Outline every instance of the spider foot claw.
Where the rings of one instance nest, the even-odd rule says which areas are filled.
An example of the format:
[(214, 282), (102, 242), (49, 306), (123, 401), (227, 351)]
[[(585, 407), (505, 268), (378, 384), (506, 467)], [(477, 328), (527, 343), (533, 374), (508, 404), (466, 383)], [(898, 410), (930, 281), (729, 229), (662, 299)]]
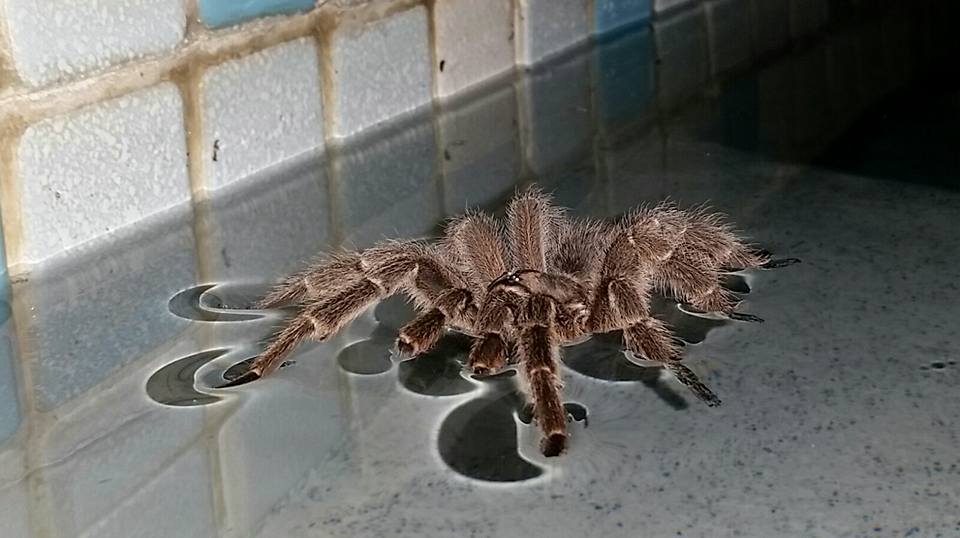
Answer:
[(801, 263), (801, 260), (797, 258), (785, 258), (781, 259), (775, 259), (771, 260), (764, 264), (760, 266), (763, 269), (777, 269), (785, 267), (799, 263)]
[(474, 366), (472, 369), (473, 374), (479, 376), (484, 376), (488, 375), (492, 373), (490, 369), (484, 366)]
[(710, 389), (702, 383), (690, 386), (691, 391), (703, 402), (709, 407), (719, 407), (722, 403), (719, 397)]
[(549, 457), (559, 456), (565, 449), (567, 435), (560, 433), (553, 433), (546, 437), (541, 442), (541, 451), (544, 456)]
[(716, 395), (711, 393), (707, 398), (700, 397), (708, 407), (718, 407), (723, 403)]
[(241, 375), (215, 388), (228, 388), (243, 385), (255, 381), (261, 378), (261, 374), (254, 370), (249, 370)]
[(748, 322), (755, 323), (763, 323), (764, 319), (752, 314), (744, 313), (734, 312), (729, 314), (729, 317), (731, 320)]
[(416, 349), (411, 342), (407, 340), (402, 337), (398, 338), (396, 343), (399, 354), (406, 357), (414, 357), (416, 354)]

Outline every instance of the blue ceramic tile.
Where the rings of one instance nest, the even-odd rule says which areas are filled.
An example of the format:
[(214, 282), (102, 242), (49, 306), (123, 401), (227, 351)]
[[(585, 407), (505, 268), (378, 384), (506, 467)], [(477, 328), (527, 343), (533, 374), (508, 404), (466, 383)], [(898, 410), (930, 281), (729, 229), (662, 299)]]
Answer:
[(314, 5), (314, 0), (200, 0), (199, 5), (200, 17), (204, 24), (210, 27), (217, 28), (235, 24), (258, 17), (291, 13), (310, 10)]
[(603, 34), (627, 25), (650, 19), (652, 10), (651, 0), (596, 0), (594, 4), (594, 30), (596, 34)]
[(623, 35), (614, 40), (602, 44), (594, 50), (594, 66), (596, 79), (598, 120), (600, 128), (607, 133), (642, 120), (651, 108), (656, 89), (653, 40), (650, 28), (644, 27), (638, 31)]
[(0, 325), (6, 322), (9, 310), (8, 306), (10, 297), (10, 287), (5, 256), (5, 246), (2, 227), (0, 227), (0, 307), (4, 307), (0, 312)]
[[(20, 422), (20, 410), (14, 365), (15, 356), (12, 336), (12, 324), (3, 320), (0, 324), (0, 446), (17, 432)], [(5, 300), (0, 305), (4, 310), (0, 313), (4, 318), (8, 318), (9, 309)]]
[(15, 434), (20, 424), (20, 411), (14, 364), (16, 355), (12, 337), (12, 323), (8, 322), (10, 317), (10, 288), (5, 257), (2, 229), (0, 229), (0, 446), (6, 440)]

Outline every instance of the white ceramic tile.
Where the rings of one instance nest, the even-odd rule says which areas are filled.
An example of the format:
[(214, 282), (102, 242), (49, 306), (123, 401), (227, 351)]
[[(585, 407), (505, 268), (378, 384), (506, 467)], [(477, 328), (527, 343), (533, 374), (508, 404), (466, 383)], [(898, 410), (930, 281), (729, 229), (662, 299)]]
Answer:
[(37, 262), (166, 209), (186, 203), (190, 197), (181, 99), (175, 85), (165, 83), (158, 86), (94, 105), (67, 115), (44, 120), (29, 127), (21, 139), (19, 150), (23, 259), (11, 262)]
[(3, 523), (3, 536), (11, 538), (28, 538), (30, 526), (29, 500), (30, 496), (28, 482), (25, 471), (25, 460), (22, 448), (16, 445), (0, 441), (0, 519)]
[(654, 33), (658, 60), (658, 99), (665, 108), (672, 108), (701, 89), (708, 79), (709, 67), (704, 11), (700, 8), (678, 13), (664, 20), (659, 20), (654, 23)]
[(340, 152), (333, 158), (334, 206), (338, 209), (340, 230), (346, 246), (361, 248), (386, 239), (430, 235), (441, 218), (441, 203), (436, 175), (436, 147), (435, 134), (431, 118), (419, 118), (414, 122), (386, 133), (377, 133), (373, 139), (364, 141), (363, 145)]
[(443, 112), (439, 122), (440, 146), (443, 155), (442, 166), (444, 181), (445, 211), (447, 215), (461, 214), (466, 208), (483, 207), (508, 195), (513, 191), (519, 169), (519, 139), (517, 129), (517, 110), (516, 93), (511, 85), (502, 89)]
[(438, 96), (443, 97), (448, 96), (484, 80), (505, 73), (513, 68), (515, 53), (512, 3), (508, 1), (438, 0), (433, 8), (436, 55), (438, 65), (434, 66)]
[(262, 282), (272, 281), (297, 269), (330, 245), (330, 214), (326, 166), (319, 156), (298, 160), (294, 165), (278, 173), (272, 170), (217, 195), (210, 203), (208, 217), (209, 266), (210, 274), (203, 276), (207, 281), (234, 281), (241, 279)]
[(751, 60), (753, 52), (751, 40), (751, 11), (750, 0), (711, 0), (705, 4), (707, 20), (710, 51), (711, 68), (713, 73), (717, 74), (745, 64)]
[[(150, 482), (168, 471), (170, 463), (201, 435), (205, 410), (199, 407), (174, 409), (159, 406), (147, 399), (143, 392), (144, 381), (153, 370), (170, 361), (173, 357), (154, 361), (103, 391), (75, 403), (65, 416), (61, 416), (44, 440), (40, 460), (44, 466), (42, 486), (53, 510), (51, 526), (57, 529), (57, 536), (76, 536), (118, 511), (118, 507), (132, 498), (141, 497), (135, 504), (142, 507), (142, 502), (164, 504), (160, 497), (142, 496), (150, 490)], [(179, 496), (193, 495), (192, 486), (180, 492)], [(141, 536), (139, 531), (128, 536)], [(132, 513), (122, 518), (136, 517)]]
[(687, 7), (700, 1), (701, 0), (654, 0), (653, 10), (658, 16), (668, 12)]
[(186, 19), (182, 2), (167, 0), (83, 0), (61, 1), (5, 0), (5, 14), (13, 60), (20, 76), (30, 85), (41, 85), (65, 79), (135, 58), (163, 53), (171, 50), (183, 39)]
[(791, 6), (790, 23), (791, 35), (795, 38), (802, 37), (817, 31), (828, 23), (830, 14), (829, 9), (829, 0), (791, 0)]
[[(225, 512), (224, 535), (250, 537), (262, 518), (316, 467), (331, 459), (347, 443), (346, 428), (348, 423), (343, 414), (341, 396), (338, 388), (344, 377), (336, 362), (331, 341), (297, 357), (296, 371), (282, 371), (265, 382), (268, 389), (247, 400), (245, 405), (221, 426), (216, 435)], [(288, 428), (291, 423), (298, 424), (294, 433)]]
[(782, 49), (788, 42), (790, 38), (790, 0), (752, 0), (752, 22), (754, 41), (757, 55), (761, 55)]
[(517, 9), (517, 31), (519, 39), (517, 61), (524, 65), (531, 65), (574, 46), (586, 40), (592, 26), (590, 19), (590, 7), (587, 0), (518, 0)]
[(608, 170), (616, 170), (620, 176), (632, 178), (629, 182), (615, 179), (608, 181), (609, 191), (609, 199), (608, 210), (610, 215), (618, 215), (630, 210), (641, 203), (656, 203), (671, 195), (667, 186), (663, 138), (660, 130), (650, 130), (646, 136), (633, 140), (628, 144), (609, 147), (599, 155)]
[(80, 535), (84, 538), (125, 538), (133, 536), (140, 538), (206, 538), (217, 535), (217, 528), (214, 519), (214, 500), (212, 476), (207, 448), (204, 444), (196, 444), (161, 471), (159, 475), (122, 500), (111, 513)]
[(202, 83), (204, 120), (204, 167), (208, 188), (215, 189), (305, 152), (322, 148), (324, 141), (321, 87), (318, 53), (313, 39), (303, 38), (286, 43), (213, 67), (206, 72)]
[(336, 30), (332, 40), (333, 90), (333, 134), (337, 137), (348, 137), (374, 125), (425, 106), (431, 102), (432, 86), (427, 17), (425, 10), (421, 5), (374, 22), (362, 28), (341, 27)]
[(544, 173), (558, 166), (572, 163), (585, 153), (591, 141), (592, 130), (590, 65), (588, 56), (580, 55), (562, 63), (546, 66), (532, 73), (521, 82), (519, 89), (520, 95), (521, 133), (524, 157), (530, 170), (536, 174)]
[(31, 316), (18, 320), (20, 333), (26, 343), (23, 347), (31, 373), (31, 387), (37, 407), (43, 411), (53, 410), (85, 393), (125, 366), (136, 362), (165, 345), (177, 334), (185, 330), (187, 322), (170, 314), (164, 302), (179, 291), (195, 283), (197, 266), (190, 214), (185, 212), (179, 221), (153, 223), (138, 229), (138, 233), (115, 240), (107, 247), (73, 259), (70, 264), (60, 264), (34, 272), (23, 290), (30, 299)]

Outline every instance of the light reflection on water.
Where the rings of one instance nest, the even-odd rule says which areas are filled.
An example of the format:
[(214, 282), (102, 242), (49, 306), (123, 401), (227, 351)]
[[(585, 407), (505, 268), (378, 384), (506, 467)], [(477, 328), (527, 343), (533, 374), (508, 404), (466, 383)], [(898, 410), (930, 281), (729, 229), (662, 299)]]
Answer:
[[(945, 515), (957, 513), (956, 464), (950, 457), (958, 435), (955, 327), (957, 306), (949, 299), (958, 279), (955, 221), (960, 202), (956, 185), (939, 188), (862, 176), (846, 161), (841, 174), (811, 163), (856, 116), (923, 66), (882, 43), (905, 29), (890, 18), (835, 32), (701, 93), (692, 73), (669, 62), (702, 45), (668, 33), (691, 23), (686, 18), (628, 34), (462, 103), (444, 104), (441, 118), (416, 118), (356, 147), (343, 148), (322, 163), (309, 156), (266, 181), (261, 177), (110, 249), (16, 286), (12, 312), (0, 336), (0, 508), (5, 536), (156, 535), (295, 536), (478, 535), (635, 536), (639, 527), (654, 535), (707, 535), (719, 528), (751, 536), (892, 532), (954, 532)], [(686, 205), (709, 200), (757, 242), (806, 263), (783, 271), (750, 273), (727, 283), (747, 298), (743, 309), (767, 319), (762, 326), (688, 316), (665, 300), (657, 307), (686, 343), (687, 362), (720, 391), (725, 407), (708, 411), (655, 371), (627, 361), (614, 338), (597, 338), (565, 351), (565, 396), (574, 417), (571, 451), (560, 459), (544, 459), (511, 372), (482, 380), (463, 373), (464, 343), (451, 334), (434, 354), (403, 362), (392, 351), (394, 334), (410, 313), (400, 301), (384, 302), (327, 343), (305, 345), (290, 358), (296, 363), (261, 382), (230, 390), (213, 389), (231, 367), (251, 357), (289, 312), (256, 312), (248, 307), (269, 283), (335, 243), (363, 246), (383, 237), (429, 235), (442, 217), (478, 205), (494, 211), (515, 188), (535, 180), (578, 214), (614, 215), (640, 202), (669, 196)], [(742, 506), (755, 507), (770, 517), (744, 520)]]

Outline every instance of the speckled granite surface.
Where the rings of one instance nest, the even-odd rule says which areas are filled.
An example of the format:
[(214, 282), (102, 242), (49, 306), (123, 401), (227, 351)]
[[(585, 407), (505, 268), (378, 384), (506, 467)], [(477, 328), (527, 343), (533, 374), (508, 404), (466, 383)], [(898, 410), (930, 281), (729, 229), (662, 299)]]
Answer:
[[(749, 234), (776, 251), (803, 258), (803, 265), (747, 277), (753, 289), (742, 309), (766, 318), (766, 324), (719, 327), (701, 345), (688, 347), (686, 360), (709, 379), (725, 402), (719, 409), (706, 409), (693, 400), (683, 409), (674, 408), (642, 383), (599, 380), (565, 370), (566, 398), (584, 404), (590, 416), (586, 428), (577, 423), (569, 455), (545, 462), (535, 451), (536, 432), (520, 422), (520, 452), (544, 474), (520, 483), (482, 483), (454, 473), (436, 456), (441, 417), (483, 393), (425, 400), (395, 384), (396, 369), (364, 382), (379, 388), (377, 403), (363, 402), (367, 388), (354, 391), (361, 427), (351, 431), (354, 444), (335, 451), (268, 516), (259, 536), (700, 536), (960, 536), (960, 416), (960, 369), (956, 327), (960, 245), (954, 232), (960, 210), (960, 193), (797, 166), (765, 162), (708, 144), (685, 141), (666, 151), (671, 162), (682, 163), (661, 170), (667, 189), (680, 200), (708, 199), (731, 214)], [(638, 158), (616, 170), (620, 179), (657, 165)]]

